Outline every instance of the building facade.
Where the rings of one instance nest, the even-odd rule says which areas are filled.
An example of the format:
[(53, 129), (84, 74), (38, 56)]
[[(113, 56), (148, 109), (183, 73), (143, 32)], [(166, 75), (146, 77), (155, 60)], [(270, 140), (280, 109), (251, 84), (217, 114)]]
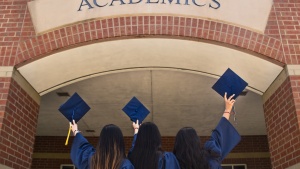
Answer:
[[(71, 164), (68, 154), (70, 146), (59, 145), (65, 137), (57, 136), (47, 136), (37, 134), (39, 113), (41, 109), (41, 98), (48, 93), (74, 83), (99, 75), (105, 75), (112, 71), (117, 72), (124, 69), (139, 70), (144, 68), (148, 70), (175, 69), (182, 71), (192, 71), (220, 76), (225, 67), (234, 67), (240, 74), (245, 76), (252, 90), (261, 96), (266, 130), (266, 134), (248, 135), (242, 135), (242, 141), (224, 161), (224, 164), (247, 164), (247, 169), (300, 169), (300, 97), (299, 93), (300, 75), (300, 11), (300, 0), (276, 0), (264, 2), (257, 1), (241, 2), (233, 0), (227, 2), (214, 0), (205, 2), (195, 1), (102, 1), (90, 1), (86, 0), (70, 2), (63, 2), (55, 0), (5, 0), (0, 3), (0, 80), (0, 168), (8, 169), (13, 168), (21, 169), (34, 168), (59, 168), (61, 164)], [(174, 136), (163, 135), (163, 148), (171, 152), (174, 140)], [(214, 58), (197, 56), (197, 52), (217, 55), (220, 50), (225, 55)], [(183, 55), (172, 57), (173, 52), (196, 53), (187, 61)], [(140, 55), (135, 56), (131, 53), (144, 54), (148, 52), (158, 52), (157, 57)], [(125, 136), (127, 150), (133, 137)], [(97, 137), (89, 137), (91, 143), (96, 144)], [(202, 136), (203, 143), (208, 136)], [(199, 49), (194, 49), (193, 45), (198, 45)], [(177, 50), (181, 44), (183, 49)], [(227, 64), (222, 68), (222, 62)], [(97, 53), (102, 57), (95, 57)]]

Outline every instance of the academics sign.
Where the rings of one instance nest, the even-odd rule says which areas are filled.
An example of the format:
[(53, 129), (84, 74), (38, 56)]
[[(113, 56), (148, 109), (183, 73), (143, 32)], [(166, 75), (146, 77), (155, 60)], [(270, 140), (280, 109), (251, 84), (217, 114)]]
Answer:
[[(171, 3), (178, 5), (195, 5), (199, 7), (209, 6), (209, 8), (217, 9), (221, 7), (220, 3), (216, 0), (210, 0), (212, 1), (207, 4), (206, 2), (196, 2), (196, 0), (191, 0), (191, 2), (188, 1), (190, 0), (184, 0), (184, 2), (180, 2), (180, 0), (158, 0), (147, 0), (143, 3), (150, 4), (173, 4)], [(119, 5), (132, 4), (137, 4), (142, 3), (143, 0), (139, 0), (134, 2), (133, 0), (129, 0), (129, 1), (130, 2), (126, 3), (122, 0), (112, 0), (104, 2), (104, 5), (98, 4), (100, 3), (96, 0), (91, 1), (94, 3), (89, 2), (89, 0), (81, 0), (81, 3), (79, 7), (78, 11), (82, 11), (82, 7), (84, 6), (88, 6), (88, 9), (92, 9), (92, 8), (96, 7), (100, 7), (100, 8), (108, 6), (114, 6), (113, 4), (117, 1), (119, 1)], [(166, 2), (167, 1), (169, 2)], [(94, 4), (94, 7), (93, 6)]]
[(29, 9), (36, 32), (41, 33), (60, 27), (81, 21), (99, 18), (103, 18), (123, 16), (146, 15), (155, 15), (178, 16), (216, 20), (243, 27), (259, 32), (264, 32), (273, 1), (271, 0), (206, 0), (62, 0), (35, 0), (28, 3)]

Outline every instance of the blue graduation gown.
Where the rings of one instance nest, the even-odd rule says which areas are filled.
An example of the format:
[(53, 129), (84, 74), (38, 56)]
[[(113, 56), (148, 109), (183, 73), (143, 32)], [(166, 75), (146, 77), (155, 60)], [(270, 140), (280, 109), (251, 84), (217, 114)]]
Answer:
[[(163, 163), (165, 160), (165, 169), (180, 169), (180, 166), (175, 155), (171, 152), (164, 152), (164, 155), (159, 158), (158, 165), (158, 169), (163, 169)], [(134, 148), (135, 143), (137, 136), (137, 134), (135, 134), (132, 142), (132, 146), (129, 152), (128, 157)]]
[(159, 160), (158, 165), (158, 169), (180, 169), (180, 166), (175, 155), (171, 152), (164, 152), (165, 164), (165, 168), (163, 168), (163, 157), (160, 157)]
[[(73, 141), (73, 143), (71, 149), (71, 159), (76, 168), (81, 169), (90, 169), (89, 162), (91, 158), (95, 152), (96, 151), (92, 145), (86, 140), (81, 133), (77, 133)], [(134, 167), (128, 159), (124, 159), (120, 169), (134, 169)]]
[(209, 161), (210, 169), (222, 169), (221, 164), (222, 161), (235, 146), (240, 142), (241, 138), (239, 134), (229, 121), (224, 117), (222, 117), (215, 130), (213, 130), (212, 134), (209, 140), (205, 143), (204, 148), (204, 149), (209, 151), (210, 153), (208, 160)]

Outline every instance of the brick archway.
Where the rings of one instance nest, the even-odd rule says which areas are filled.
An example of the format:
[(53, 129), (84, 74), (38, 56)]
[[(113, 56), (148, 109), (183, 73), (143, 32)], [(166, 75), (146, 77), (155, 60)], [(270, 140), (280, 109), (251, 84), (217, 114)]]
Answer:
[(216, 42), (221, 45), (225, 45), (242, 50), (262, 55), (264, 59), (281, 63), (285, 62), (281, 48), (282, 46), (281, 41), (272, 37), (261, 34), (236, 26), (230, 25), (225, 23), (208, 20), (184, 17), (168, 16), (133, 16), (129, 17), (120, 17), (87, 21), (64, 27), (39, 35), (21, 42), (18, 47), (16, 61), (15, 65), (22, 65), (39, 58), (46, 56), (55, 52), (68, 49), (73, 47), (110, 40), (129, 38), (158, 37), (189, 39), (197, 41), (200, 40), (207, 40), (210, 42)]

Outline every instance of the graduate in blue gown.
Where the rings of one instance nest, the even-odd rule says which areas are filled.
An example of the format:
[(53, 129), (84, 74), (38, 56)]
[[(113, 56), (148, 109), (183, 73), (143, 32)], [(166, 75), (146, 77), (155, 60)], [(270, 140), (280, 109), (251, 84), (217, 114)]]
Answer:
[(78, 131), (77, 124), (73, 120), (72, 129), (73, 133), (75, 137), (72, 144), (71, 153), (71, 159), (76, 168), (81, 169), (135, 169), (131, 163), (125, 156), (125, 147), (124, 142), (123, 135), (119, 127), (112, 124), (104, 126), (100, 134), (99, 140), (96, 149), (87, 141), (82, 134)]
[(222, 169), (221, 164), (222, 161), (235, 146), (240, 142), (241, 138), (239, 134), (229, 121), (230, 116), (232, 107), (235, 101), (233, 98), (234, 94), (227, 99), (226, 92), (224, 96), (225, 104), (225, 110), (221, 119), (217, 126), (213, 131), (211, 136), (209, 140), (205, 143), (204, 148), (200, 147), (200, 138), (198, 137), (196, 132), (193, 128), (189, 127), (182, 128), (177, 134), (175, 139), (175, 143), (173, 151), (179, 162), (181, 169)]
[(157, 127), (154, 123), (148, 122), (144, 123), (140, 126), (137, 120), (136, 124), (133, 121), (134, 134), (134, 138), (132, 143), (132, 147), (128, 155), (129, 159), (132, 163), (136, 169), (180, 169), (179, 164), (176, 158), (172, 152), (164, 152), (161, 147), (161, 136), (159, 131)]

